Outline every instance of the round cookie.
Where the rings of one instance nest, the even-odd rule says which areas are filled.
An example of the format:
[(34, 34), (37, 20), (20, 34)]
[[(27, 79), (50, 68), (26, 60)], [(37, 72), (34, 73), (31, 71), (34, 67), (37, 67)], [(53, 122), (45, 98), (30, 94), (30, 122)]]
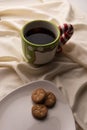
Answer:
[(32, 94), (32, 99), (34, 103), (43, 103), (44, 100), (46, 95), (46, 91), (42, 88), (37, 88), (39, 89), (34, 90)]
[(33, 106), (32, 109), (32, 114), (36, 119), (40, 119), (40, 120), (45, 118), (47, 116), (48, 110), (46, 106), (41, 104), (37, 104)]
[(55, 97), (54, 93), (50, 92), (47, 92), (46, 95), (44, 105), (45, 105), (49, 108), (53, 107), (55, 105), (56, 101), (56, 95)]

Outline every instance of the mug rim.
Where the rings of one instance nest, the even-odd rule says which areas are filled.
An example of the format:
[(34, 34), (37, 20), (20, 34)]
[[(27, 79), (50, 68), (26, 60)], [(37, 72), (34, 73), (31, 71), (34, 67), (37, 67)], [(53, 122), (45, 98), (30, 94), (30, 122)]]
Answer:
[[(30, 46), (41, 47), (46, 47), (55, 43), (59, 40), (60, 36), (60, 31), (56, 24), (53, 23), (49, 21), (43, 20), (34, 20), (29, 22), (28, 22), (22, 27), (21, 32), (21, 36), (22, 38), (26, 43), (32, 45)], [(29, 41), (25, 38), (23, 33), (25, 28), (28, 24), (32, 23), (33, 22), (45, 22), (49, 24), (49, 23), (53, 26), (54, 26), (56, 30), (58, 35), (57, 36), (52, 42), (44, 44), (36, 44)], [(58, 43), (57, 42), (57, 44), (58, 44)]]

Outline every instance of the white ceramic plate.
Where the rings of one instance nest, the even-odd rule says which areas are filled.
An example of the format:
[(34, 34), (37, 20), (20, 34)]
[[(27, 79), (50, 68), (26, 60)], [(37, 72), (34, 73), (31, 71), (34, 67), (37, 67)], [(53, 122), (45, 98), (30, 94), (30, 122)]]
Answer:
[[(48, 81), (46, 81), (42, 80), (44, 81), (39, 81), (33, 82), (22, 87), (16, 90), (3, 99), (0, 103), (0, 130), (75, 130), (75, 126), (74, 119), (72, 113), (72, 112), (69, 106), (62, 95), (59, 89), (52, 83)], [(48, 110), (48, 115), (46, 119), (41, 121), (40, 121), (36, 119), (32, 116), (31, 109), (33, 104), (31, 98), (32, 91), (39, 87), (41, 87), (47, 90), (53, 91), (57, 98), (57, 102), (54, 108)]]

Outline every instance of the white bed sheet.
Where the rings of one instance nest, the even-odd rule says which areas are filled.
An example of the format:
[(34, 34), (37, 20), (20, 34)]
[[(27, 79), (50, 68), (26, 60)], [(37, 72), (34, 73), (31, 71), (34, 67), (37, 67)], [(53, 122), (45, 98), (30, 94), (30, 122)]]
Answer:
[(87, 12), (87, 0), (69, 0), (71, 4), (72, 4), (78, 8), (82, 11)]

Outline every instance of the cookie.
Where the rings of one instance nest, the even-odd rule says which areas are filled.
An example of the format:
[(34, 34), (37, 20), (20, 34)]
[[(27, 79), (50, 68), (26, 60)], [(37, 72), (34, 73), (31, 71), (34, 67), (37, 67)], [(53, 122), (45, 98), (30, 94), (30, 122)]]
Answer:
[(56, 95), (55, 97), (54, 93), (50, 92), (46, 92), (46, 95), (44, 105), (45, 105), (49, 108), (53, 107), (55, 105), (56, 101)]
[(45, 105), (41, 104), (35, 104), (32, 108), (32, 115), (37, 119), (41, 119), (39, 120), (46, 118), (48, 111), (47, 107)]
[(46, 91), (42, 88), (37, 88), (39, 89), (34, 90), (32, 94), (32, 99), (34, 103), (40, 103), (38, 104), (43, 103), (44, 100), (46, 95)]

